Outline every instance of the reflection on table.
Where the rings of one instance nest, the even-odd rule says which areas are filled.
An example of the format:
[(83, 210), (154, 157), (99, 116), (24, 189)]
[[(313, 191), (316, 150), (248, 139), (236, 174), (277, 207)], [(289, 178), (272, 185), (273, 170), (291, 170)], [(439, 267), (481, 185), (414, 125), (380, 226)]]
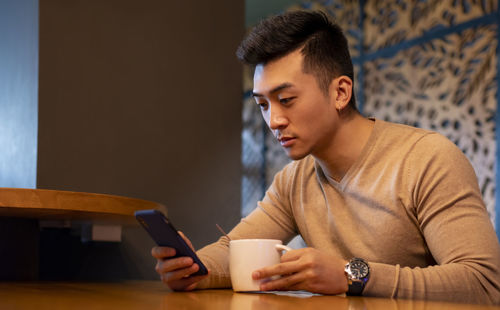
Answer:
[(297, 309), (304, 310), (311, 309), (315, 310), (326, 309), (363, 309), (372, 310), (423, 309), (427, 310), (440, 309), (500, 309), (500, 307), (424, 301), (398, 300), (381, 298), (332, 296), (309, 296), (302, 294), (292, 296), (269, 293), (235, 293), (230, 290), (203, 290), (191, 292), (170, 292), (162, 283), (154, 281), (134, 281), (122, 283), (71, 283), (49, 282), (8, 282), (0, 283), (0, 309), (94, 309), (221, 309), (255, 310), (260, 309), (283, 309), (290, 310)]

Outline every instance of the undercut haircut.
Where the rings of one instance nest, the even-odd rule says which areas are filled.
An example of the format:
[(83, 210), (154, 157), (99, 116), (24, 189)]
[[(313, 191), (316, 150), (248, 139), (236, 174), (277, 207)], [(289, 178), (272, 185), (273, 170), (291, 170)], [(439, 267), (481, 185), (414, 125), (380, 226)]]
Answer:
[[(320, 11), (301, 11), (288, 12), (262, 20), (259, 24), (255, 26), (238, 47), (236, 54), (240, 61), (250, 66), (264, 65), (271, 61), (276, 60), (296, 50), (300, 49), (303, 56), (303, 72), (314, 75), (320, 88), (324, 94), (328, 95), (330, 82), (341, 75), (347, 76), (352, 80), (354, 89), (354, 72), (346, 38), (338, 25), (329, 19), (327, 15)], [(349, 105), (352, 109), (357, 110), (353, 91)]]

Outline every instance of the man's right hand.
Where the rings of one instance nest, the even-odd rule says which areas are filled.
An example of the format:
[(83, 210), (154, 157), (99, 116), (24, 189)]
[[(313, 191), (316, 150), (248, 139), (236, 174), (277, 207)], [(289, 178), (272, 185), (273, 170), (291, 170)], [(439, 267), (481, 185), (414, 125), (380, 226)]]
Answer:
[[(160, 275), (162, 282), (166, 284), (171, 289), (177, 291), (187, 291), (195, 289), (199, 281), (200, 281), (208, 275), (191, 276), (191, 274), (197, 272), (199, 268), (198, 264), (194, 263), (192, 257), (181, 257), (173, 258), (176, 253), (175, 249), (168, 247), (154, 247), (151, 252), (153, 257), (157, 258), (157, 263), (155, 268), (156, 272)], [(194, 249), (190, 241), (180, 232), (181, 235), (191, 248)]]

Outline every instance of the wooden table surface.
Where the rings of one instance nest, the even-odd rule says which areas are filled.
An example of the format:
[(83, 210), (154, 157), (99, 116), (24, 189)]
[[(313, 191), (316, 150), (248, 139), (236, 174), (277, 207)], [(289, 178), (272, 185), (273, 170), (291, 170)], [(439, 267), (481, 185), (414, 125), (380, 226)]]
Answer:
[(236, 309), (240, 310), (255, 309), (319, 310), (324, 309), (347, 309), (351, 310), (362, 309), (372, 310), (413, 309), (437, 310), (450, 309), (478, 309), (500, 309), (500, 307), (491, 306), (471, 305), (437, 302), (386, 299), (380, 298), (358, 297), (328, 296), (294, 297), (269, 293), (264, 294), (246, 293), (234, 293), (230, 290), (203, 290), (191, 292), (170, 292), (162, 283), (155, 281), (135, 281), (120, 283), (71, 283), (49, 282), (6, 282), (0, 283), (0, 309), (35, 309), (39, 310), (48, 309), (122, 309), (145, 309), (149, 310), (162, 309)]
[(159, 209), (165, 212), (166, 208), (161, 204), (150, 201), (120, 196), (103, 194), (54, 190), (14, 188), (0, 188), (0, 217), (32, 218), (42, 220), (83, 220), (95, 222), (116, 222), (122, 224), (137, 224), (133, 216), (135, 211), (145, 209)]

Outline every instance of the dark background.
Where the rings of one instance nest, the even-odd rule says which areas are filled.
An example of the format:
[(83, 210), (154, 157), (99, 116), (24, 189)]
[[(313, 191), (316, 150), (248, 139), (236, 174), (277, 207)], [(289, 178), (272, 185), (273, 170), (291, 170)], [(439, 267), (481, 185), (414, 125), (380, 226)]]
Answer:
[[(37, 68), (19, 77), (18, 86), (34, 80), (29, 89), (38, 93), (38, 101), (23, 108), (22, 114), (32, 116), (31, 127), (38, 122), (38, 142), (30, 142), (37, 155), (36, 188), (112, 194), (149, 200), (165, 204), (172, 222), (189, 236), (197, 248), (217, 240), (220, 234), (215, 226), (216, 222), (228, 230), (238, 222), (240, 215), (240, 172), (242, 76), (241, 67), (235, 56), (235, 51), (244, 34), (244, 0), (211, 1), (115, 0), (90, 1), (86, 0), (0, 1), (2, 16), (17, 14), (5, 30), (20, 41), (29, 43), (36, 55), (15, 52), (25, 50), (23, 46), (1, 45), (1, 51), (11, 50), (9, 61), (22, 67), (28, 59), (35, 64), (38, 55), (38, 78), (33, 76)], [(42, 279), (74, 278), (85, 279), (157, 278), (150, 252), (153, 243), (139, 225), (123, 227), (122, 243), (91, 242), (81, 243), (78, 228), (53, 228), (44, 226), (40, 231), (40, 275)], [(0, 104), (4, 109), (15, 103), (3, 99)], [(21, 128), (26, 129), (26, 121), (20, 119)], [(8, 79), (17, 73), (14, 67)]]

